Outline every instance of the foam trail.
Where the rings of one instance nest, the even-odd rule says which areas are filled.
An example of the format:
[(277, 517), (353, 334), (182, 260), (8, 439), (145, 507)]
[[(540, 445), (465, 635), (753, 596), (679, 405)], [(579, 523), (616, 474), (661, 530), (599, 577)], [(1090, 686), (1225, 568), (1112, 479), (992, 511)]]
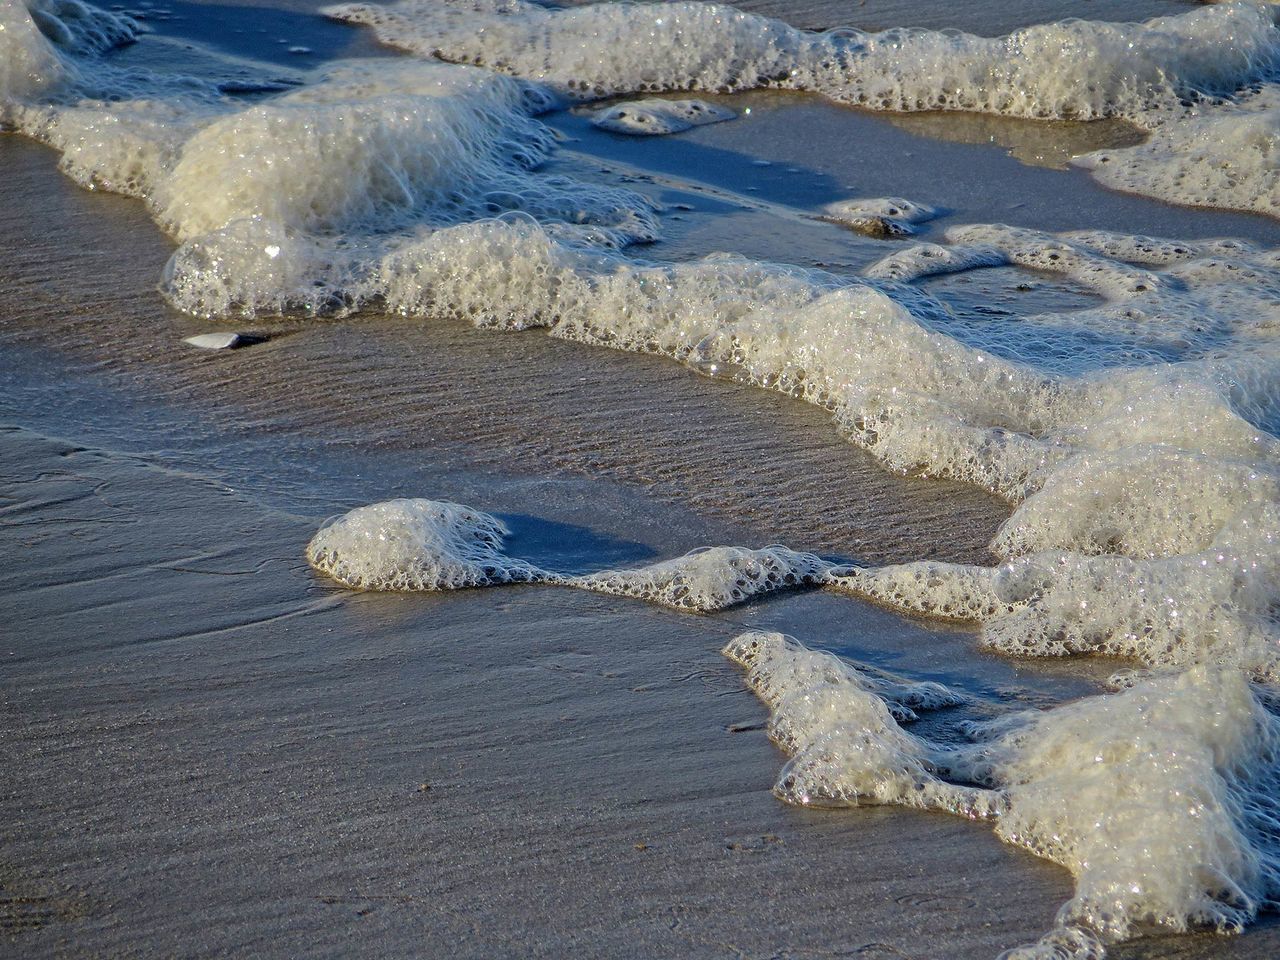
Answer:
[(737, 547), (717, 547), (693, 552), (683, 557), (633, 570), (605, 571), (566, 580), (568, 584), (607, 594), (636, 597), (668, 606), (703, 612), (721, 610), (769, 593), (819, 583), (830, 564), (812, 555), (799, 553), (783, 547), (774, 546), (756, 550)]
[(818, 583), (831, 565), (816, 557), (775, 546), (757, 550), (726, 546), (696, 551), (678, 558), (630, 570), (611, 570), (580, 576), (556, 573), (508, 556), (502, 548), (509, 529), (497, 518), (461, 505), (422, 499), (402, 499), (364, 506), (327, 522), (308, 544), (306, 555), (313, 568), (354, 589), (394, 591), (436, 591), (514, 583), (549, 583), (613, 595), (635, 597), (675, 608), (703, 612), (720, 610), (768, 593)]
[[(791, 755), (775, 790), (790, 803), (829, 805), (893, 803), (994, 820), (998, 836), (1067, 867), (1077, 878), (1076, 895), (1059, 913), (1058, 926), (1039, 943), (1009, 955), (1030, 958), (1102, 956), (1102, 944), (1128, 938), (1142, 925), (1155, 924), (1181, 931), (1199, 925), (1234, 932), (1280, 897), (1280, 803), (1274, 798), (1280, 771), (1280, 727), (1236, 667), (1201, 663), (1177, 673), (1136, 679), (1120, 694), (1090, 698), (1043, 713), (1028, 712), (970, 728), (971, 745), (938, 745), (901, 729), (921, 712), (966, 703), (967, 696), (934, 683), (906, 683), (870, 674), (776, 634), (751, 632), (735, 638), (724, 654), (749, 669), (749, 683), (771, 708), (770, 736)], [(307, 548), (310, 563), (346, 585), (364, 589), (436, 590), (507, 583), (537, 582), (582, 588), (706, 613), (776, 590), (858, 576), (811, 556), (776, 547), (758, 551), (720, 547), (637, 569), (571, 577), (549, 572), (503, 553), (504, 526), (493, 517), (453, 504), (400, 500), (358, 509), (326, 525)], [(924, 608), (930, 613), (971, 617), (1014, 608), (1003, 570), (984, 581), (973, 567), (914, 564), (913, 579), (927, 590), (901, 590), (903, 596), (987, 593), (986, 608)], [(893, 585), (892, 570), (870, 573)]]
[[(498, 222), (457, 226), (396, 250), (375, 278), (388, 306), (406, 314), (461, 317), (481, 326), (514, 330), (544, 325), (568, 340), (668, 355), (708, 372), (800, 396), (829, 409), (842, 432), (892, 467), (963, 479), (1009, 498), (1017, 509), (992, 546), (1007, 566), (947, 570), (937, 563), (828, 573), (824, 582), (913, 612), (982, 620), (987, 643), (1016, 654), (1109, 653), (1157, 663), (1232, 662), (1262, 677), (1277, 675), (1277, 516), (1280, 443), (1259, 424), (1276, 423), (1280, 386), (1273, 291), (1280, 287), (1277, 253), (1237, 244), (1191, 244), (1096, 233), (1055, 236), (994, 225), (948, 231), (957, 263), (1012, 262), (1057, 273), (1094, 290), (1108, 303), (1088, 311), (971, 328), (890, 286), (882, 288), (793, 269), (722, 258), (691, 264), (648, 266), (562, 246), (532, 224)], [(1005, 358), (1026, 344), (1027, 323), (1089, 333), (1099, 328), (1178, 357), (1071, 377), (1053, 372), (1054, 357), (1040, 358), (1042, 370)], [(895, 284), (911, 280), (935, 266), (912, 248), (892, 256)]]
[(810, 91), (844, 103), (877, 110), (964, 110), (1038, 119), (1124, 118), (1153, 133), (1150, 144), (1091, 156), (1084, 162), (1105, 184), (1182, 203), (1280, 213), (1280, 180), (1274, 163), (1280, 48), (1274, 7), (1248, 1), (1214, 6), (1137, 25), (1073, 21), (1028, 27), (998, 39), (923, 30), (810, 32), (711, 3), (600, 4), (553, 11), (521, 0), (404, 0), (387, 6), (353, 2), (325, 9), (331, 17), (371, 26), (383, 42), (426, 56), (481, 65), (550, 84), (565, 95), (585, 99), (645, 91), (728, 91), (767, 87)]
[(899, 29), (872, 34), (850, 29), (817, 34), (715, 3), (600, 4), (552, 10), (519, 0), (404, 0), (389, 5), (343, 4), (324, 9), (330, 17), (372, 26), (383, 42), (423, 55), (482, 65), (553, 85), (565, 94), (586, 99), (629, 92), (692, 89), (727, 91), (773, 86), (824, 93), (842, 101), (880, 109), (980, 111), (1035, 118), (1085, 119), (1132, 115), (1197, 94), (1227, 94), (1274, 69), (1277, 52), (1272, 13), (1260, 4), (1238, 3), (1132, 25), (1076, 21), (1027, 27), (1003, 38), (983, 38), (957, 32)]
[(1280, 897), (1280, 726), (1236, 670), (1204, 667), (1143, 679), (1121, 693), (1092, 697), (1043, 712), (1016, 713), (971, 729), (971, 744), (940, 745), (902, 729), (891, 708), (902, 691), (920, 691), (929, 709), (964, 701), (962, 697), (935, 685), (876, 687), (851, 665), (777, 634), (746, 633), (729, 642), (723, 654), (748, 669), (748, 682), (770, 708), (769, 735), (791, 756), (774, 790), (786, 801), (801, 804), (895, 803), (990, 819), (998, 836), (1068, 868), (1076, 878), (1076, 894), (1059, 912), (1056, 927), (1037, 944), (1009, 953), (1022, 960), (1100, 957), (1104, 944), (1126, 939), (1149, 923), (1177, 931), (1203, 927), (1235, 932)]

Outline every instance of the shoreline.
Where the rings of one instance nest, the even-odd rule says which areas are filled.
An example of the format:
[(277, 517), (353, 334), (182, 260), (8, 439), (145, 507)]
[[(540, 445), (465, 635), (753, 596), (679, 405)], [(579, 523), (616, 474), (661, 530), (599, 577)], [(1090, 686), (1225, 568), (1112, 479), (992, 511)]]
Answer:
[[(11, 624), (0, 691), (6, 714), (6, 789), (0, 793), (0, 956), (261, 955), (736, 957), (986, 958), (1039, 937), (1070, 893), (1070, 875), (959, 819), (902, 809), (812, 810), (784, 806), (769, 793), (782, 758), (762, 731), (766, 712), (719, 648), (741, 629), (776, 629), (876, 667), (952, 684), (1006, 704), (1046, 706), (1090, 693), (1126, 661), (1091, 658), (1035, 663), (981, 652), (973, 629), (904, 617), (855, 599), (817, 592), (786, 594), (706, 617), (549, 587), (404, 596), (341, 591), (308, 570), (302, 549), (326, 515), (390, 496), (449, 498), (498, 514), (513, 527), (512, 553), (565, 570), (666, 558), (708, 543), (774, 543), (878, 564), (925, 558), (984, 564), (1008, 504), (961, 484), (895, 475), (837, 436), (824, 411), (777, 394), (705, 378), (665, 359), (578, 346), (545, 336), (376, 316), (254, 322), (270, 339), (245, 350), (201, 354), (180, 339), (235, 324), (183, 317), (164, 305), (155, 284), (172, 246), (134, 200), (77, 190), (42, 146), (0, 138), (0, 259), (7, 277), (0, 303), (0, 545), (12, 562), (0, 574), (0, 616)], [(1134, 223), (1133, 231), (1267, 236), (1263, 217), (1178, 208), (1106, 192), (1084, 174), (1027, 166), (1005, 155), (1022, 142), (943, 143), (811, 98), (741, 95), (753, 116), (655, 143), (600, 135), (570, 111), (545, 119), (571, 138), (551, 166), (605, 166), (622, 183), (691, 208), (645, 256), (682, 261), (720, 248), (853, 273), (887, 247), (808, 217), (816, 197), (887, 192), (872, 175), (844, 174), (834, 141), (857, 141), (869, 170), (920, 149), (891, 172), (896, 194), (944, 206), (973, 180), (931, 184), (927, 170), (989, 162), (1002, 171), (999, 187), (951, 208), (943, 226), (994, 219), (1000, 209), (1049, 229)], [(1280, 952), (1280, 924), (1268, 916), (1239, 937), (1158, 936), (1108, 948), (1113, 958), (1266, 958)], [(1008, 294), (996, 270), (993, 285), (952, 294), (979, 304)], [(957, 118), (960, 141), (982, 125)]]

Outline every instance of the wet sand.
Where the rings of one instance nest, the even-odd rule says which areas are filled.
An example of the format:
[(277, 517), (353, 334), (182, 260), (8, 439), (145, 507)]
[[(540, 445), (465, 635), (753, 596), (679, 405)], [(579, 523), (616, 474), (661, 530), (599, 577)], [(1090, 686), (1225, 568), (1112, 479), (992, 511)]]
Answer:
[[(950, 818), (874, 810), (850, 814), (788, 810), (769, 796), (778, 758), (761, 733), (762, 711), (717, 650), (736, 626), (566, 591), (525, 589), (418, 597), (347, 594), (318, 581), (298, 558), (314, 522), (271, 509), (215, 483), (11, 429), (3, 432), (5, 649), (6, 787), (2, 804), (6, 946), (13, 956), (319, 955), (440, 956), (765, 956), (786, 947), (797, 957), (870, 947), (868, 956), (919, 956), (924, 943), (954, 943), (956, 956), (982, 957), (1036, 933), (1068, 891), (1064, 874), (1000, 844), (987, 831)], [(930, 631), (893, 626), (887, 614), (840, 605), (845, 631), (897, 632), (895, 647)]]
[[(971, 631), (903, 618), (841, 596), (796, 593), (705, 618), (573, 591), (526, 587), (415, 596), (346, 593), (308, 571), (301, 550), (324, 516), (389, 495), (455, 499), (501, 514), (514, 529), (513, 553), (565, 569), (672, 556), (704, 543), (774, 543), (878, 563), (927, 556), (979, 562), (1007, 506), (959, 485), (892, 475), (836, 437), (821, 411), (782, 397), (703, 378), (664, 360), (581, 348), (538, 334), (504, 335), (383, 317), (250, 324), (273, 339), (251, 349), (211, 355), (185, 348), (181, 337), (225, 326), (173, 314), (154, 290), (170, 245), (134, 201), (78, 191), (56, 173), (50, 151), (8, 136), (0, 144), (0, 498), (0, 698), (4, 711), (0, 805), (0, 955), (18, 957), (213, 956), (987, 958), (1042, 934), (1071, 890), (1066, 872), (1001, 843), (982, 825), (903, 809), (807, 810), (785, 807), (769, 794), (782, 759), (761, 730), (765, 712), (718, 649), (744, 627), (781, 629), (876, 666), (953, 684), (1003, 701), (1048, 704), (1092, 690), (1116, 662), (1018, 663), (980, 653)], [(563, 164), (602, 164), (664, 200), (693, 206), (651, 255), (681, 259), (747, 236), (769, 256), (854, 270), (883, 247), (803, 216), (813, 197), (842, 182), (832, 150), (791, 174), (770, 101), (759, 100), (756, 127), (735, 121), (660, 144), (589, 135), (579, 117), (551, 119), (573, 137)], [(937, 142), (812, 101), (785, 104), (815, 137), (835, 122), (863, 125), (860, 151), (923, 151), (894, 191), (931, 203), (929, 171), (1008, 161), (1010, 188), (1044, 196), (1063, 219), (1119, 220), (1135, 231), (1263, 236), (1275, 227), (1255, 217), (1203, 214), (1106, 194), (1077, 172), (1022, 166), (996, 146)], [(1265, 923), (1239, 938), (1161, 937), (1114, 950), (1113, 957), (1271, 957), (1280, 951), (1280, 927)], [(1006, 193), (971, 194), (961, 222), (1018, 216)]]
[[(1042, 931), (1070, 890), (1066, 872), (1002, 844), (985, 827), (945, 816), (892, 809), (806, 810), (782, 806), (769, 793), (780, 757), (762, 733), (763, 710), (717, 649), (742, 627), (799, 626), (861, 661), (955, 682), (988, 696), (1042, 702), (1084, 691), (1078, 671), (1047, 671), (973, 653), (970, 634), (903, 620), (849, 599), (809, 593), (706, 618), (568, 590), (526, 588), (421, 596), (346, 593), (318, 580), (299, 558), (316, 522), (204, 477), (10, 427), (0, 432), (0, 535), (8, 562), (0, 574), (6, 783), (0, 798), (0, 954), (16, 957), (214, 956), (707, 957), (989, 957)], [(1280, 927), (1261, 927), (1240, 938), (1160, 938), (1116, 957), (1268, 957), (1280, 946)]]

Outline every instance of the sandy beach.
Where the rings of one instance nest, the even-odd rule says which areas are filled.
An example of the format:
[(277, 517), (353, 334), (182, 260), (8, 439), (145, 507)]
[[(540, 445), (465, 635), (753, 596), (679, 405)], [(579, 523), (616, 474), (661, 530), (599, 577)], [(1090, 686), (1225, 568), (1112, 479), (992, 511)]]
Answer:
[[(1099, 657), (1044, 662), (981, 651), (975, 628), (903, 616), (864, 601), (820, 591), (790, 593), (705, 617), (550, 586), (411, 595), (347, 592), (309, 569), (303, 549), (325, 518), (373, 500), (421, 496), (470, 504), (504, 519), (518, 555), (571, 573), (669, 558), (706, 544), (781, 544), (870, 565), (929, 559), (982, 565), (1010, 505), (969, 485), (894, 473), (838, 436), (824, 411), (789, 397), (703, 376), (664, 359), (583, 347), (547, 336), (360, 313), (338, 319), (199, 320), (168, 307), (156, 283), (173, 246), (134, 199), (76, 189), (48, 149), (10, 134), (0, 138), (0, 576), (0, 957), (453, 957), (987, 959), (1041, 936), (1073, 889), (1070, 874), (957, 817), (888, 807), (827, 810), (785, 806), (770, 793), (783, 757), (765, 736), (766, 711), (720, 648), (743, 629), (777, 629), (875, 668), (948, 684), (994, 703), (1045, 707), (1095, 692), (1125, 662)], [(719, 249), (854, 275), (880, 256), (882, 245), (810, 215), (832, 191), (920, 197), (948, 210), (948, 222), (1001, 222), (1053, 230), (1095, 228), (1187, 238), (1226, 236), (1275, 243), (1276, 221), (1242, 212), (1196, 211), (1106, 191), (1064, 158), (1134, 136), (1124, 125), (1039, 124), (988, 117), (874, 116), (796, 93), (760, 92), (724, 98), (742, 118), (672, 138), (622, 139), (594, 129), (574, 110), (546, 118), (564, 139), (553, 172), (591, 171), (681, 210), (646, 256), (680, 263)], [(263, 4), (272, 46), (231, 42), (241, 56), (289, 65), (273, 34), (310, 47), (316, 59), (378, 52), (366, 33), (316, 18), (310, 1)], [(858, 24), (956, 25), (995, 34), (1059, 11), (1106, 18), (1100, 2), (959, 11), (867, 0)], [(1260, 960), (1280, 953), (1280, 926), (1265, 918), (1241, 936), (1155, 936), (1110, 948), (1108, 957)], [(1091, 300), (1080, 290), (1018, 290), (1012, 267), (937, 281), (958, 306), (1055, 309)], [(188, 20), (166, 34), (211, 39), (230, 7), (167, 3)], [(265, 341), (243, 350), (203, 353), (180, 341), (217, 328), (256, 333)], [(806, 27), (831, 26), (831, 4), (747, 4)], [(1180, 11), (1188, 3), (1125, 4), (1125, 18)]]

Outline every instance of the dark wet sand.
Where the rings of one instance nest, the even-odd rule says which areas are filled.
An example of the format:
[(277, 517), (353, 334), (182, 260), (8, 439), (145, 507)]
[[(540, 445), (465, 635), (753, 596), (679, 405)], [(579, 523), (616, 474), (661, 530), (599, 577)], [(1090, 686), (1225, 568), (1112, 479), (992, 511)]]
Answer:
[[(275, 340), (216, 356), (186, 349), (179, 338), (221, 327), (171, 313), (153, 289), (170, 247), (136, 202), (78, 191), (57, 175), (50, 151), (0, 136), (0, 557), (0, 702), (4, 708), (0, 755), (0, 956), (22, 957), (212, 956), (986, 958), (1042, 934), (1071, 890), (1067, 873), (997, 841), (982, 824), (898, 809), (814, 811), (785, 807), (769, 794), (782, 758), (759, 729), (765, 713), (718, 648), (743, 627), (779, 628), (877, 666), (956, 684), (1000, 701), (1049, 703), (1087, 691), (1117, 663), (1020, 664), (977, 652), (974, 635), (821, 593), (794, 594), (706, 618), (568, 590), (528, 588), (410, 596), (344, 593), (310, 573), (302, 547), (326, 515), (390, 495), (457, 499), (503, 515), (517, 533), (511, 551), (568, 569), (672, 556), (698, 544), (774, 542), (877, 562), (929, 556), (980, 561), (1006, 506), (958, 485), (893, 476), (837, 438), (821, 412), (785, 398), (705, 379), (666, 361), (577, 347), (538, 334), (504, 335), (381, 317), (257, 324)], [(678, 161), (650, 183), (655, 192), (696, 196), (689, 219), (655, 255), (688, 257), (742, 232), (740, 222), (715, 227), (724, 198), (700, 151), (739, 152), (743, 127), (726, 124), (668, 144)], [(871, 245), (796, 215), (827, 171), (776, 181), (773, 167), (757, 169), (760, 204), (743, 213), (776, 228), (774, 254), (839, 247), (854, 264)], [(1280, 927), (1264, 925), (1239, 938), (1159, 938), (1113, 952), (1113, 957), (1264, 958), (1280, 953)], [(618, 167), (644, 159), (603, 138), (573, 148)], [(1238, 225), (1141, 201), (1153, 223)], [(1075, 174), (1041, 170), (1077, 185), (1077, 210), (1099, 212), (1102, 193)], [(995, 203), (977, 199), (968, 220)]]
[[(207, 481), (154, 468), (145, 462), (6, 430), (0, 437), (4, 504), (5, 736), (1, 921), (11, 956), (78, 955), (644, 956), (805, 955), (884, 944), (868, 955), (919, 956), (924, 943), (952, 943), (956, 956), (985, 957), (1043, 927), (1067, 890), (1066, 877), (959, 820), (884, 810), (822, 814), (785, 808), (768, 794), (779, 759), (758, 728), (763, 712), (717, 649), (735, 626), (566, 591), (526, 589), (437, 596), (352, 595), (320, 583), (298, 558), (315, 522), (276, 511)], [(885, 628), (887, 615), (842, 603), (845, 630)], [(892, 627), (902, 641), (929, 632)]]

